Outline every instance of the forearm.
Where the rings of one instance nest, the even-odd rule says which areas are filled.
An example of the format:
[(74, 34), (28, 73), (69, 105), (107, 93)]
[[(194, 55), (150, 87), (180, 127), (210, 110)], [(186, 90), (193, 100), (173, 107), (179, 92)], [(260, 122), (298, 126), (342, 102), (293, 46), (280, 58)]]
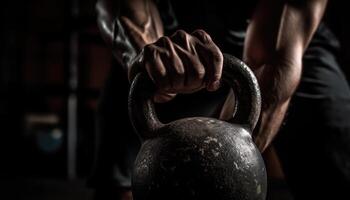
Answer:
[[(121, 65), (127, 70), (131, 62), (144, 45), (156, 41), (163, 33), (163, 27), (158, 12), (152, 0), (98, 0), (96, 5), (97, 17), (97, 23), (103, 38), (112, 49), (114, 55)], [(138, 29), (141, 34), (134, 34), (134, 29)], [(135, 26), (131, 31), (130, 29), (129, 24)]]
[(287, 1), (273, 0), (262, 0), (259, 4), (250, 24), (247, 31), (247, 37), (245, 42), (244, 59), (253, 70), (257, 77), (262, 91), (263, 105), (261, 119), (261, 124), (257, 133), (258, 140), (268, 140), (262, 144), (258, 144), (260, 149), (264, 150), (277, 132), (281, 124), (289, 103), (290, 99), (299, 83), (302, 69), (302, 56), (310, 41), (321, 19), (326, 6), (327, 0), (291, 0)]

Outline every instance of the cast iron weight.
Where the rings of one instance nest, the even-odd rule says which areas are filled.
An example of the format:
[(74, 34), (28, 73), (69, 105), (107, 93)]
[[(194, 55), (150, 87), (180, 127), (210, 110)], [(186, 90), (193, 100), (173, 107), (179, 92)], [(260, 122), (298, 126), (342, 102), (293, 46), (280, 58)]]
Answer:
[(227, 122), (212, 118), (198, 117), (180, 119), (167, 124), (161, 123), (157, 117), (152, 99), (155, 89), (153, 84), (146, 74), (139, 73), (132, 83), (129, 95), (129, 113), (133, 126), (142, 139), (143, 143), (134, 164), (132, 180), (132, 190), (134, 200), (243, 200), (264, 200), (266, 196), (267, 184), (266, 172), (264, 162), (259, 151), (252, 140), (251, 135), (259, 117), (261, 104), (260, 92), (256, 78), (250, 69), (240, 60), (230, 55), (224, 54), (224, 66), (222, 80), (232, 87), (235, 94), (236, 111), (231, 120)]

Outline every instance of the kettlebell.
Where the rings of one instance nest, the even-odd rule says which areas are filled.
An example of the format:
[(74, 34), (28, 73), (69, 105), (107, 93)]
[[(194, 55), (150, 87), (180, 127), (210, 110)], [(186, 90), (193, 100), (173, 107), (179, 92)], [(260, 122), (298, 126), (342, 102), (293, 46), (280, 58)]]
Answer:
[(235, 113), (230, 121), (222, 121), (214, 118), (194, 117), (181, 119), (165, 124), (160, 122), (155, 111), (152, 97), (156, 88), (152, 82), (145, 73), (139, 73), (131, 84), (129, 96), (129, 115), (134, 128), (143, 141), (141, 148), (136, 158), (132, 172), (132, 191), (134, 200), (241, 200), (262, 200), (266, 199), (267, 182), (265, 165), (261, 155), (252, 139), (252, 133), (260, 114), (261, 101), (260, 92), (256, 78), (250, 69), (243, 62), (231, 55), (224, 54), (222, 81), (229, 85), (235, 93)]

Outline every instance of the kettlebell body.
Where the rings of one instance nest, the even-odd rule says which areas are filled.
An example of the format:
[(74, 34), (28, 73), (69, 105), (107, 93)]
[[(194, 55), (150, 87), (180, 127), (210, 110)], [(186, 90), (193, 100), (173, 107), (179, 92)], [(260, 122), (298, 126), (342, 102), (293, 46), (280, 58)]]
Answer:
[[(213, 118), (199, 117), (180, 119), (164, 125), (157, 119), (151, 99), (152, 89), (151, 83), (140, 79), (147, 79), (146, 76), (135, 78), (144, 84), (133, 83), (129, 100), (129, 107), (131, 119), (136, 130), (144, 141), (134, 164), (132, 181), (133, 199), (138, 200), (204, 200), (208, 199), (223, 200), (263, 200), (266, 196), (266, 175), (265, 166), (261, 155), (252, 140), (251, 132), (255, 125), (260, 111), (260, 95), (256, 81), (247, 67), (237, 59), (228, 55), (224, 55), (224, 79), (237, 91), (238, 101), (236, 114), (230, 122), (221, 121)], [(235, 79), (231, 80), (231, 74), (235, 74)], [(242, 100), (249, 101), (245, 105)]]

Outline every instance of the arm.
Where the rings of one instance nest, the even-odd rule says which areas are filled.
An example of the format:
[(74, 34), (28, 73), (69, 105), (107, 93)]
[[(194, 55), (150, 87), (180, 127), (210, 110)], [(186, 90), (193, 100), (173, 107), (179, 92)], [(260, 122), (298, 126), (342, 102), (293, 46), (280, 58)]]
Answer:
[(98, 0), (96, 5), (97, 17), (97, 23), (103, 38), (112, 49), (115, 56), (118, 61), (124, 68), (128, 72), (132, 61), (145, 45), (154, 42), (163, 35), (163, 29), (159, 14), (152, 0)]
[[(156, 41), (162, 34), (162, 25), (159, 17), (152, 17), (157, 15), (158, 11), (156, 10), (152, 1), (142, 0), (97, 0), (96, 7), (97, 19), (97, 23), (100, 33), (107, 44), (112, 50), (115, 57), (119, 63), (124, 69), (127, 75), (130, 68), (132, 61), (135, 57), (146, 44)], [(112, 187), (97, 187), (96, 190), (95, 199), (107, 199), (128, 200), (132, 200), (131, 189), (127, 188), (117, 187), (110, 186)], [(128, 26), (126, 26), (131, 24), (134, 32), (130, 31)], [(149, 14), (153, 12), (153, 16)], [(151, 12), (150, 9), (154, 9)]]
[(255, 137), (255, 141), (260, 150), (264, 151), (272, 141), (278, 130), (282, 122), (290, 100), (299, 83), (302, 69), (302, 56), (310, 41), (323, 15), (328, 0), (261, 0), (257, 7), (247, 31), (247, 37), (245, 43), (244, 56), (244, 60), (252, 69), (256, 75), (261, 88), (263, 103), (260, 125), (257, 129)]
[(218, 89), (221, 73), (223, 60), (221, 52), (211, 39), (209, 35), (203, 31), (199, 30), (189, 34), (183, 31), (178, 31), (173, 35), (169, 37), (163, 37), (163, 26), (157, 8), (152, 0), (99, 0), (96, 7), (98, 15), (98, 24), (104, 39), (112, 47), (114, 55), (124, 68), (128, 74), (129, 80), (132, 80), (137, 71), (145, 70), (158, 88), (154, 98), (158, 102), (170, 101), (177, 93), (186, 93), (193, 92), (205, 87), (211, 91)]

